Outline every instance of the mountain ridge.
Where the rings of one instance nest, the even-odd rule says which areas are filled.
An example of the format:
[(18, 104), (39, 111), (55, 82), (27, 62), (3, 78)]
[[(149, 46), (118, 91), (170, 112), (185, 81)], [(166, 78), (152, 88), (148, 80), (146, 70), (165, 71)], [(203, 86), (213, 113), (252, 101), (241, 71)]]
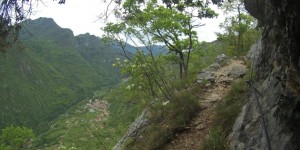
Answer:
[[(55, 23), (53, 19), (45, 18), (40, 18), (35, 20), (28, 20), (23, 23), (23, 28), (20, 33), (20, 38), (25, 48), (21, 49), (17, 46), (13, 46), (8, 52), (0, 57), (0, 74), (2, 78), (0, 80), (0, 111), (1, 116), (0, 123), (0, 129), (11, 124), (33, 128), (35, 132), (41, 132), (47, 128), (49, 122), (65, 111), (70, 107), (88, 96), (92, 96), (94, 90), (106, 89), (118, 84), (121, 80), (121, 76), (117, 69), (111, 67), (114, 59), (120, 56), (112, 55), (101, 57), (112, 61), (102, 61), (100, 57), (97, 61), (96, 56), (91, 60), (84, 55), (89, 51), (80, 44), (70, 29), (65, 29), (61, 28)], [(89, 50), (95, 53), (114, 51), (114, 49), (107, 48), (98, 44), (99, 45), (91, 45)]]

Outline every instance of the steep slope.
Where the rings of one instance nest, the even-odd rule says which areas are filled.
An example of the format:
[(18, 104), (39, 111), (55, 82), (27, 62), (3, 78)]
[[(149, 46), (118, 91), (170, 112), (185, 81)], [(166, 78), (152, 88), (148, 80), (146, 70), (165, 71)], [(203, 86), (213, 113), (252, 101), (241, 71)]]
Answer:
[[(85, 51), (82, 44), (74, 36), (71, 30), (60, 28), (52, 19), (44, 18), (40, 18), (36, 20), (29, 20), (24, 23), (24, 29), (21, 33), (21, 38), (26, 49), (21, 49), (17, 46), (9, 50), (7, 54), (2, 54), (0, 58), (0, 128), (13, 124), (20, 125), (32, 128), (37, 132), (45, 130), (50, 120), (54, 119), (73, 105), (87, 96), (91, 96), (93, 91), (96, 89), (106, 88), (114, 85), (120, 81), (120, 76), (116, 70), (112, 69), (111, 62), (101, 63), (101, 58), (97, 58), (97, 54), (92, 60), (88, 55), (94, 50), (96, 54), (107, 50), (103, 47), (99, 46), (101, 43), (96, 46), (92, 46), (89, 51)], [(105, 58), (113, 60), (117, 55), (110, 55)], [(89, 35), (86, 38), (94, 37)]]
[[(76, 41), (78, 45), (77, 49), (83, 59), (91, 65), (99, 75), (106, 77), (105, 81), (104, 79), (106, 85), (108, 86), (112, 83), (116, 83), (119, 82), (121, 78), (118, 69), (114, 68), (112, 68), (112, 65), (117, 57), (119, 58), (123, 58), (122, 51), (118, 48), (113, 48), (107, 45), (103, 42), (97, 37), (93, 35), (86, 33), (87, 34), (82, 34), (75, 37)], [(105, 71), (105, 70), (109, 70), (110, 71)]]
[(256, 75), (254, 79), (254, 86), (258, 90), (253, 90), (248, 100), (235, 123), (231, 137), (231, 149), (256, 149), (291, 150), (300, 148), (300, 132), (299, 128), (300, 122), (300, 53), (300, 1), (283, 0), (279, 1), (265, 0), (266, 1), (254, 0), (245, 0), (245, 5), (250, 14), (257, 18), (260, 24), (263, 28), (262, 39), (253, 47), (251, 57), (254, 63), (254, 71)]

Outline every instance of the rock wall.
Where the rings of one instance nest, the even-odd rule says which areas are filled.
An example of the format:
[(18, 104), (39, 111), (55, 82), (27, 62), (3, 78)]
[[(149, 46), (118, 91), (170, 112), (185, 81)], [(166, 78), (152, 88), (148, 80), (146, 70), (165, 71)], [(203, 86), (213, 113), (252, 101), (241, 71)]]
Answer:
[[(255, 76), (254, 81), (254, 85), (261, 94), (258, 94), (259, 103), (258, 102), (254, 92), (252, 91), (248, 99), (234, 125), (232, 134), (229, 136), (231, 149), (270, 149), (267, 143), (270, 142), (271, 150), (299, 149), (300, 143), (299, 137), (300, 117), (300, 55), (300, 1), (296, 0), (245, 0), (245, 6), (249, 13), (258, 19), (259, 25), (263, 30), (261, 40), (252, 48), (251, 57), (254, 63), (254, 70)], [(261, 105), (266, 128), (263, 127), (262, 116), (259, 110), (259, 104)], [(264, 130), (267, 131), (269, 140), (265, 137)]]
[(150, 122), (147, 118), (148, 114), (149, 116), (149, 111), (150, 107), (146, 107), (143, 111), (140, 116), (135, 119), (135, 120), (130, 126), (127, 132), (117, 143), (112, 149), (113, 150), (121, 150), (126, 149), (126, 144), (128, 144), (128, 141), (133, 140), (137, 140), (141, 138), (142, 138), (141, 135), (145, 130), (146, 128), (150, 123)]

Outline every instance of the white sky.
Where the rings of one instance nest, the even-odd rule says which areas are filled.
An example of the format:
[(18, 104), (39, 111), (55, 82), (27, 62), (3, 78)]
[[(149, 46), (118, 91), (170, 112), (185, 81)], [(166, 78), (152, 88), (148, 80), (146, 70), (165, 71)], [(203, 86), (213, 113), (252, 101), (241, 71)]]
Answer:
[[(57, 1), (48, 0), (43, 2), (45, 4), (39, 3), (34, 5), (33, 9), (35, 12), (31, 15), (30, 19), (35, 19), (40, 17), (44, 17), (53, 18), (58, 25), (63, 28), (67, 28), (71, 29), (74, 33), (74, 35), (83, 34), (88, 32), (89, 33), (101, 37), (103, 33), (101, 29), (105, 24), (99, 20), (98, 17), (106, 8), (106, 5), (101, 2), (103, 0), (91, 0), (87, 1), (77, 0), (66, 0), (66, 4), (61, 5), (57, 4), (59, 2)], [(211, 41), (216, 40), (215, 32), (221, 32), (221, 29), (219, 28), (219, 24), (224, 21), (224, 15), (222, 15), (221, 11), (218, 11), (219, 15), (218, 19), (204, 19), (200, 22), (207, 24), (201, 27), (197, 30), (198, 34), (199, 41), (206, 41), (210, 42)]]

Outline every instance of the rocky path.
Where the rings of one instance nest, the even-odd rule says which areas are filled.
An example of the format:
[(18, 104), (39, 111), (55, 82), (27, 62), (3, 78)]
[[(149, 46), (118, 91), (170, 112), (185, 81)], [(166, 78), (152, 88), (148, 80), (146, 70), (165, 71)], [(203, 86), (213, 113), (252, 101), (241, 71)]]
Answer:
[[(201, 110), (197, 113), (195, 118), (187, 125), (187, 131), (177, 134), (174, 139), (167, 144), (164, 148), (166, 150), (197, 150), (200, 148), (203, 141), (207, 136), (213, 125), (213, 121), (215, 116), (215, 109), (216, 103), (220, 102), (224, 97), (229, 90), (231, 82), (232, 82), (245, 74), (246, 70), (246, 67), (242, 61), (238, 60), (229, 60), (225, 66), (207, 70), (203, 71), (207, 76), (213, 83), (208, 85), (204, 95), (199, 96), (199, 103)], [(200, 75), (198, 75), (202, 78), (206, 78)]]

